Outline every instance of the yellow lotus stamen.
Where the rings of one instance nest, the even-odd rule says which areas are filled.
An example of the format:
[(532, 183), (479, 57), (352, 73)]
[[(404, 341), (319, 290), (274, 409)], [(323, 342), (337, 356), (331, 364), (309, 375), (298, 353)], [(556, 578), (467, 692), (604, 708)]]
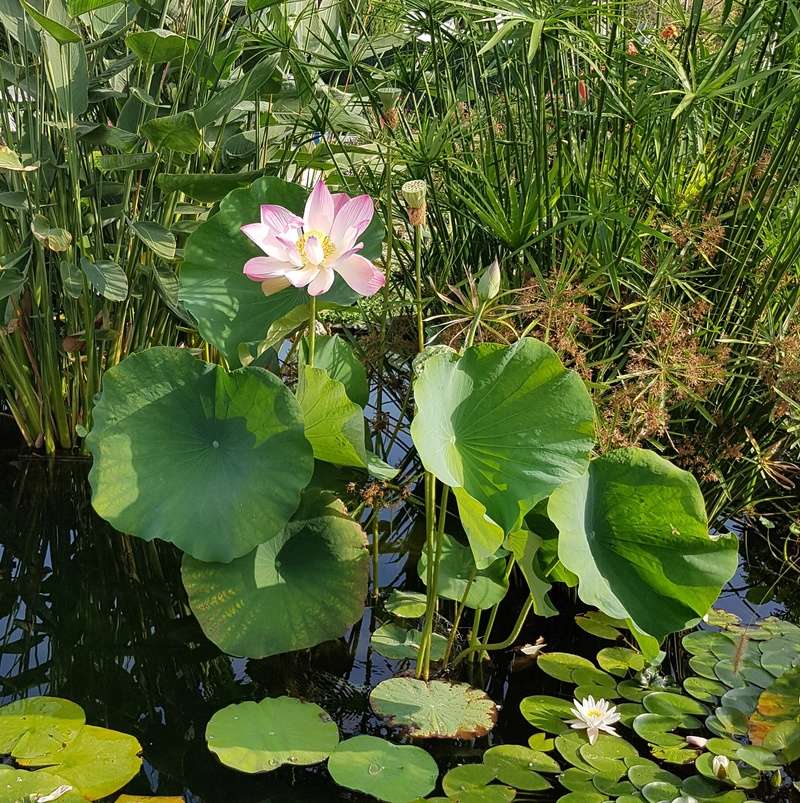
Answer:
[(324, 261), (326, 261), (336, 252), (336, 247), (330, 237), (319, 231), (315, 230), (310, 230), (301, 234), (296, 243), (297, 251), (305, 263), (309, 260), (305, 252), (305, 247), (308, 240), (313, 237), (320, 243), (324, 256)]

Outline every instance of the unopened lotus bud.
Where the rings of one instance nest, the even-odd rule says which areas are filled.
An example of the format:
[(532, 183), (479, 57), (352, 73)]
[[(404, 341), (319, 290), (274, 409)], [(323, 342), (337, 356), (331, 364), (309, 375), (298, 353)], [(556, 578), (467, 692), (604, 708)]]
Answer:
[(717, 755), (712, 759), (712, 770), (716, 778), (722, 779), (727, 778), (730, 761), (727, 756)]
[(780, 770), (775, 770), (770, 777), (770, 785), (774, 788), (781, 788), (783, 781), (782, 775)]
[(409, 220), (413, 226), (424, 226), (426, 221), (426, 194), (427, 186), (425, 180), (412, 180), (405, 183), (402, 187), (402, 194), (408, 208), (409, 216)]
[(478, 295), (481, 301), (487, 301), (496, 297), (500, 291), (501, 277), (500, 267), (496, 257), (491, 264), (485, 271), (478, 282), (477, 289)]
[(691, 746), (700, 749), (704, 749), (707, 745), (708, 739), (699, 736), (690, 735), (686, 736), (687, 743)]

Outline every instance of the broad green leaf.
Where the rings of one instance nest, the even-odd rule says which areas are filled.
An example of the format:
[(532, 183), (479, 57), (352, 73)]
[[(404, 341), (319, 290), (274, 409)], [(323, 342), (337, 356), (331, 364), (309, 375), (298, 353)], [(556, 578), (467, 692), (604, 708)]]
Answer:
[[(315, 339), (315, 350), (314, 367), (324, 370), (330, 377), (342, 383), (350, 400), (362, 408), (366, 408), (369, 401), (369, 386), (365, 368), (358, 359), (345, 339), (337, 335), (317, 335)], [(307, 338), (303, 338), (301, 345), (301, 360), (307, 363), (308, 353)]]
[(93, 262), (82, 256), (80, 263), (82, 269), (93, 289), (99, 294), (111, 301), (124, 301), (128, 294), (128, 283), (126, 274), (120, 266), (110, 260), (104, 260)]
[(639, 672), (644, 669), (645, 663), (644, 657), (639, 652), (623, 647), (610, 647), (600, 650), (597, 654), (597, 661), (601, 668), (619, 677), (625, 677), (629, 671)]
[(67, 6), (68, 12), (71, 17), (77, 17), (83, 14), (113, 5), (119, 2), (119, 0), (67, 0)]
[(579, 594), (582, 600), (617, 618), (631, 618), (637, 627), (658, 639), (683, 628), (707, 611), (738, 566), (737, 539), (733, 536), (710, 537), (703, 499), (695, 478), (652, 452), (638, 448), (619, 449), (593, 461), (587, 474), (560, 487), (550, 497), (547, 511), (559, 530), (559, 555), (565, 566), (580, 577)]
[[(400, 624), (389, 623), (381, 626), (373, 633), (370, 642), (372, 649), (379, 654), (391, 659), (417, 659), (423, 633), (414, 629), (408, 630)], [(434, 632), (431, 642), (431, 660), (435, 662), (443, 659), (447, 644), (447, 638)]]
[(15, 701), (0, 708), (0, 754), (9, 754), (18, 759), (31, 759), (46, 754), (54, 752), (75, 739), (85, 722), (85, 716), (82, 708), (69, 700), (46, 696), (39, 696)]
[(258, 703), (251, 701), (230, 705), (214, 713), (206, 728), (206, 739), (209, 750), (215, 754), (223, 764), (241, 772), (260, 773), (272, 771), (285, 764), (300, 766), (320, 763), (326, 759), (339, 743), (338, 727), (326, 712), (316, 704), (285, 696), (265, 698)]
[(533, 726), (548, 733), (559, 734), (568, 732), (570, 728), (566, 721), (575, 717), (572, 711), (572, 704), (566, 700), (546, 695), (535, 695), (524, 698), (520, 704), (520, 711), (523, 717)]
[[(88, 109), (88, 92), (89, 80), (87, 58), (83, 43), (78, 41), (62, 45), (51, 36), (44, 36), (43, 43), (48, 79), (57, 104), (63, 114), (78, 118)], [(45, 17), (67, 29), (74, 29), (75, 23), (69, 19), (62, 0), (50, 0), (45, 10)]]
[(158, 157), (156, 153), (136, 154), (102, 154), (96, 153), (93, 155), (96, 166), (101, 172), (128, 171), (132, 171), (150, 169), (154, 167), (158, 161)]
[(141, 242), (158, 256), (166, 260), (174, 260), (176, 253), (176, 239), (173, 233), (158, 223), (145, 221), (137, 221), (130, 224), (134, 233)]
[(468, 539), (475, 563), (479, 569), (485, 568), (495, 560), (496, 553), (503, 545), (505, 534), (502, 528), (487, 515), (486, 507), (463, 489), (456, 486), (453, 490), (458, 506), (460, 520)]
[[(484, 569), (477, 570), (470, 549), (444, 533), (442, 543), (437, 582), (437, 595), (457, 602), (464, 600), (466, 607), (487, 610), (504, 598), (508, 589), (508, 581), (505, 577), (506, 560), (499, 558)], [(423, 582), (427, 584), (427, 554), (423, 551), (418, 562), (417, 571)]]
[(427, 605), (427, 600), (426, 595), (416, 592), (410, 592), (397, 589), (393, 589), (385, 603), (385, 607), (386, 611), (400, 618), (418, 618), (424, 615)]
[(421, 361), (413, 389), (418, 410), (411, 427), (412, 436), (424, 466), (446, 485), (463, 490), (485, 507), (486, 515), (507, 534), (518, 526), (523, 516), (558, 486), (584, 474), (593, 442), (593, 404), (578, 374), (565, 370), (556, 354), (546, 344), (531, 338), (523, 338), (510, 347), (487, 343), (468, 348), (462, 356), (447, 348), (428, 353)]
[(86, 724), (67, 745), (48, 754), (26, 759), (17, 759), (24, 766), (43, 767), (79, 790), (87, 799), (94, 800), (104, 798), (121, 788), (138, 773), (142, 763), (140, 755), (142, 748), (135, 737), (116, 731)]
[(252, 551), (256, 545), (278, 535), (298, 507), (301, 491), (309, 482), (313, 469), (313, 455), (304, 435), (299, 405), (278, 378), (262, 369), (242, 369), (227, 374), (221, 367), (201, 362), (185, 350), (159, 347), (131, 355), (104, 375), (102, 397), (94, 409), (94, 425), (86, 442), (95, 459), (90, 475), (95, 510), (119, 530), (146, 539), (167, 539), (198, 559), (228, 561)]
[(156, 64), (185, 59), (189, 61), (196, 51), (199, 43), (196, 39), (189, 38), (163, 29), (154, 29), (146, 31), (139, 31), (128, 34), (125, 41), (128, 47), (139, 59), (147, 64)]
[(672, 731), (681, 726), (681, 719), (650, 713), (640, 714), (634, 721), (633, 728), (637, 735), (651, 744), (663, 747), (680, 747), (685, 746), (685, 739)]
[(381, 738), (365, 735), (361, 735), (341, 742), (328, 761), (328, 770), (336, 783), (346, 788), (363, 792), (387, 803), (408, 803), (420, 797), (424, 797), (434, 789), (438, 775), (437, 763), (424, 749), (411, 745), (396, 745)]
[(32, 53), (39, 54), (41, 49), (39, 38), (26, 16), (23, 9), (18, 0), (0, 0), (0, 22), (8, 34), (25, 49)]
[(175, 115), (152, 118), (140, 126), (140, 133), (149, 140), (156, 149), (163, 148), (181, 153), (190, 154), (196, 153), (200, 146), (202, 141), (201, 135), (192, 112), (182, 112)]
[(71, 784), (64, 779), (48, 771), (43, 770), (32, 772), (3, 765), (0, 765), (0, 800), (9, 801), (26, 801), (53, 800), (59, 803), (85, 803), (86, 799), (83, 795), (78, 793)]
[(293, 520), (284, 528), (271, 536), (264, 530), (269, 540), (250, 553), (228, 564), (204, 563), (185, 555), (181, 573), (191, 608), (208, 638), (229, 654), (258, 658), (314, 646), (326, 640), (340, 637), (362, 614), (369, 572), (369, 560), (365, 536), (360, 526), (349, 518), (341, 502), (309, 491)]
[(59, 45), (63, 45), (73, 43), (77, 43), (82, 41), (80, 34), (71, 28), (53, 19), (48, 18), (37, 9), (24, 0), (20, 0), (21, 5), (25, 10), (41, 28), (49, 34)]
[(448, 796), (453, 797), (465, 790), (483, 787), (496, 778), (495, 770), (483, 764), (462, 764), (451, 768), (442, 779), (442, 789)]
[(513, 554), (517, 565), (525, 578), (533, 603), (534, 612), (539, 616), (550, 617), (558, 614), (557, 610), (550, 601), (548, 594), (552, 587), (550, 583), (540, 577), (538, 567), (537, 554), (543, 543), (543, 539), (534, 533), (523, 529), (512, 532), (506, 540), (506, 546)]
[[(242, 272), (247, 259), (264, 254), (240, 231), (240, 226), (260, 220), (260, 204), (271, 203), (284, 206), (302, 215), (308, 190), (269, 176), (254, 182), (249, 188), (234, 190), (221, 201), (219, 210), (188, 237), (181, 272), (181, 300), (197, 322), (201, 335), (220, 350), (232, 364), (239, 364), (239, 343), (255, 344), (261, 341), (271, 325), (296, 307), (309, 305), (306, 288), (288, 288), (268, 297), (263, 294), (259, 283), (248, 279)], [(365, 246), (361, 253), (369, 259), (380, 258), (383, 227), (376, 216), (362, 237)], [(351, 304), (357, 295), (338, 277), (332, 289), (317, 299), (318, 308), (330, 303)]]
[(462, 683), (452, 683), (438, 680), (428, 681), (413, 678), (397, 677), (383, 681), (370, 693), (370, 704), (375, 713), (388, 719), (392, 725), (407, 728), (411, 736), (418, 738), (437, 738), (470, 739), (485, 735), (494, 727), (497, 719), (497, 708), (493, 701), (481, 690)]
[(500, 745), (490, 748), (484, 753), (483, 760), (484, 764), (492, 768), (500, 782), (524, 791), (539, 791), (550, 788), (550, 784), (538, 773), (558, 773), (562, 769), (556, 760), (546, 754), (520, 745)]
[(537, 660), (539, 669), (549, 675), (565, 682), (574, 682), (573, 677), (576, 670), (580, 669), (592, 671), (597, 669), (593, 663), (584, 657), (568, 653), (554, 652), (540, 654)]
[(710, 712), (703, 704), (692, 698), (673, 693), (661, 691), (655, 691), (648, 694), (643, 698), (642, 703), (648, 712), (665, 716), (679, 718), (686, 714), (705, 717)]
[(262, 176), (264, 171), (252, 171), (248, 172), (227, 174), (159, 173), (156, 177), (156, 181), (159, 187), (165, 192), (181, 192), (193, 199), (203, 202), (216, 202), (233, 190), (249, 186), (255, 180)]

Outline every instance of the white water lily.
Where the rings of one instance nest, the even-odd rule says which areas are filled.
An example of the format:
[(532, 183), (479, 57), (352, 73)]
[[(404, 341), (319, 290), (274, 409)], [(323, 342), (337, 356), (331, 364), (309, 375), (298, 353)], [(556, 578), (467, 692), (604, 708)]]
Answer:
[(596, 701), (591, 695), (579, 701), (575, 698), (572, 712), (577, 718), (568, 722), (573, 729), (586, 729), (590, 744), (596, 742), (601, 731), (614, 736), (618, 736), (612, 725), (620, 720), (620, 716), (615, 707), (603, 698)]
[(712, 770), (715, 776), (722, 779), (726, 778), (728, 775), (728, 771), (730, 763), (729, 758), (723, 755), (715, 755), (712, 761)]
[(687, 743), (691, 746), (700, 749), (704, 749), (707, 745), (708, 741), (709, 740), (703, 737), (692, 735), (688, 735), (685, 737)]

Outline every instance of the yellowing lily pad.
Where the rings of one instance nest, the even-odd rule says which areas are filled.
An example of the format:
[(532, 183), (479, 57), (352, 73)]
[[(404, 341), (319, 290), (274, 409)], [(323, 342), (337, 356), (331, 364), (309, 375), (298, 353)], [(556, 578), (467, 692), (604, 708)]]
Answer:
[(19, 759), (33, 758), (60, 750), (75, 738), (85, 723), (85, 716), (82, 708), (73, 702), (59, 698), (43, 696), (17, 700), (0, 708), (0, 754), (10, 754)]
[(374, 712), (389, 719), (391, 724), (407, 729), (411, 736), (422, 738), (444, 738), (465, 739), (483, 736), (493, 728), (497, 719), (497, 706), (483, 691), (464, 684), (436, 680), (428, 682), (413, 678), (391, 678), (379, 684), (370, 694), (370, 702)]
[(275, 698), (266, 698), (257, 703), (251, 701), (227, 706), (214, 714), (206, 727), (206, 738), (209, 749), (216, 754), (222, 763), (242, 772), (259, 773), (273, 770), (284, 764), (301, 765), (315, 764), (325, 760), (340, 742), (337, 725), (319, 705), (285, 696)]
[(58, 803), (86, 803), (86, 798), (77, 792), (71, 784), (59, 776), (43, 771), (31, 772), (24, 770), (0, 765), (0, 801), (7, 803), (28, 800), (52, 800)]

